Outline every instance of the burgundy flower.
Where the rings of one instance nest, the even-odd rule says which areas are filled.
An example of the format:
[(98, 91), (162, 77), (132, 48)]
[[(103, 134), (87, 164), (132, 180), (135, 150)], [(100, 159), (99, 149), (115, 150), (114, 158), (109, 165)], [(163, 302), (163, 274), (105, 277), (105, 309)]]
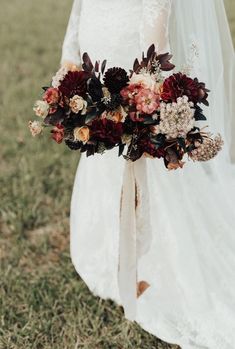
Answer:
[(171, 76), (165, 80), (161, 96), (162, 100), (166, 102), (176, 102), (177, 98), (181, 97), (185, 95), (190, 99), (188, 100), (196, 104), (199, 103), (205, 103), (203, 104), (208, 105), (207, 99), (209, 90), (206, 88), (204, 83), (200, 83), (197, 78), (193, 79), (181, 73), (176, 73)]
[(57, 124), (53, 129), (51, 132), (52, 133), (52, 137), (58, 144), (62, 143), (64, 136), (64, 126), (60, 124)]
[(111, 120), (105, 118), (103, 119), (98, 119), (93, 121), (91, 127), (90, 127), (92, 138), (97, 139), (95, 140), (106, 142), (111, 145), (114, 145), (120, 142), (121, 142), (121, 137), (123, 134), (123, 123), (120, 122), (116, 123)]
[(118, 93), (128, 84), (129, 80), (127, 73), (124, 69), (115, 67), (107, 70), (104, 77), (104, 83), (105, 85), (111, 93)]
[(59, 87), (60, 92), (67, 98), (71, 98), (76, 95), (82, 96), (84, 99), (87, 91), (87, 82), (90, 77), (91, 79), (91, 73), (84, 71), (69, 71), (67, 74)]

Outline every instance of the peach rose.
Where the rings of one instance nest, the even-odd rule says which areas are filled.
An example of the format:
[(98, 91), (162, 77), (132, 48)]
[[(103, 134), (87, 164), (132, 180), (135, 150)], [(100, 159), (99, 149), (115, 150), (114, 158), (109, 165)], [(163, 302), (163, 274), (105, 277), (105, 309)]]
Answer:
[(125, 121), (127, 114), (123, 107), (121, 105), (119, 108), (113, 111), (108, 112), (106, 111), (102, 113), (102, 118), (105, 118), (111, 120), (116, 123), (123, 122)]
[(74, 137), (75, 141), (79, 141), (85, 143), (89, 140), (90, 136), (90, 131), (88, 127), (87, 126), (84, 126), (80, 127), (76, 127), (74, 130)]
[(40, 117), (44, 118), (48, 115), (49, 109), (50, 107), (48, 103), (44, 101), (38, 100), (35, 104), (33, 109), (36, 115)]

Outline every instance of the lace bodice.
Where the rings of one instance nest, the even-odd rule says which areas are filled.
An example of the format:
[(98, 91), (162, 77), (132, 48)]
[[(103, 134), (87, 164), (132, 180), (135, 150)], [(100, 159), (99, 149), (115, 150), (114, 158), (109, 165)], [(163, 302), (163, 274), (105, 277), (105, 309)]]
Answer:
[(132, 68), (133, 60), (137, 57), (153, 43), (158, 47), (159, 51), (165, 51), (168, 47), (168, 22), (171, 6), (171, 0), (90, 0), (75, 0), (73, 6), (63, 46), (62, 62), (67, 61), (77, 64), (81, 63), (81, 56), (83, 52), (87, 51), (92, 59), (108, 59), (108, 66), (116, 65), (121, 66), (127, 69)]

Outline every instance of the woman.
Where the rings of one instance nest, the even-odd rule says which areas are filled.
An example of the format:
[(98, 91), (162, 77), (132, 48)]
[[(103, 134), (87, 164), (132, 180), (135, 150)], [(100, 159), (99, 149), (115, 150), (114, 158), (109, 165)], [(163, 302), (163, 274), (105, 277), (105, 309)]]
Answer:
[[(63, 47), (62, 63), (73, 69), (80, 66), (82, 53), (88, 52), (92, 60), (108, 60), (108, 67), (117, 66), (130, 69), (135, 59), (154, 42), (159, 52), (171, 51), (178, 68), (191, 69), (191, 74), (207, 82), (208, 87), (212, 90), (208, 118), (212, 130), (221, 132), (225, 140), (224, 150), (216, 159), (207, 164), (187, 164), (183, 171), (167, 172), (158, 161), (142, 158), (130, 167), (122, 158), (118, 158), (115, 149), (102, 156), (96, 155), (87, 159), (82, 153), (75, 181), (71, 207), (71, 255), (75, 267), (92, 292), (103, 298), (110, 298), (123, 305), (126, 317), (137, 322), (145, 329), (166, 341), (179, 344), (182, 348), (235, 349), (235, 238), (234, 234), (235, 194), (234, 148), (232, 144), (235, 127), (231, 118), (232, 112), (231, 96), (234, 80), (234, 52), (222, 0), (122, 0), (75, 0)], [(133, 192), (130, 188), (135, 177), (138, 188), (138, 205), (133, 219)], [(137, 299), (135, 282), (137, 282)]]

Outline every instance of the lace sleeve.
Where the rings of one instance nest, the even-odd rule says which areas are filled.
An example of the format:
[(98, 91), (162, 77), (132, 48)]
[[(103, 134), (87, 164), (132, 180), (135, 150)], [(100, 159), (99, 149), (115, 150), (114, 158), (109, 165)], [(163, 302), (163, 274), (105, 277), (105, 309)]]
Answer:
[(142, 51), (146, 51), (149, 46), (154, 43), (157, 49), (157, 51), (161, 53), (169, 51), (169, 37), (168, 33), (169, 17), (170, 17), (172, 0), (143, 0), (143, 14), (140, 31), (141, 47)]
[(68, 24), (66, 33), (65, 38), (63, 44), (61, 62), (61, 64), (69, 62), (71, 63), (79, 66), (81, 62), (80, 54), (79, 49), (79, 37), (78, 39), (79, 31), (80, 10), (81, 4), (81, 0), (74, 0), (74, 1), (70, 17)]

